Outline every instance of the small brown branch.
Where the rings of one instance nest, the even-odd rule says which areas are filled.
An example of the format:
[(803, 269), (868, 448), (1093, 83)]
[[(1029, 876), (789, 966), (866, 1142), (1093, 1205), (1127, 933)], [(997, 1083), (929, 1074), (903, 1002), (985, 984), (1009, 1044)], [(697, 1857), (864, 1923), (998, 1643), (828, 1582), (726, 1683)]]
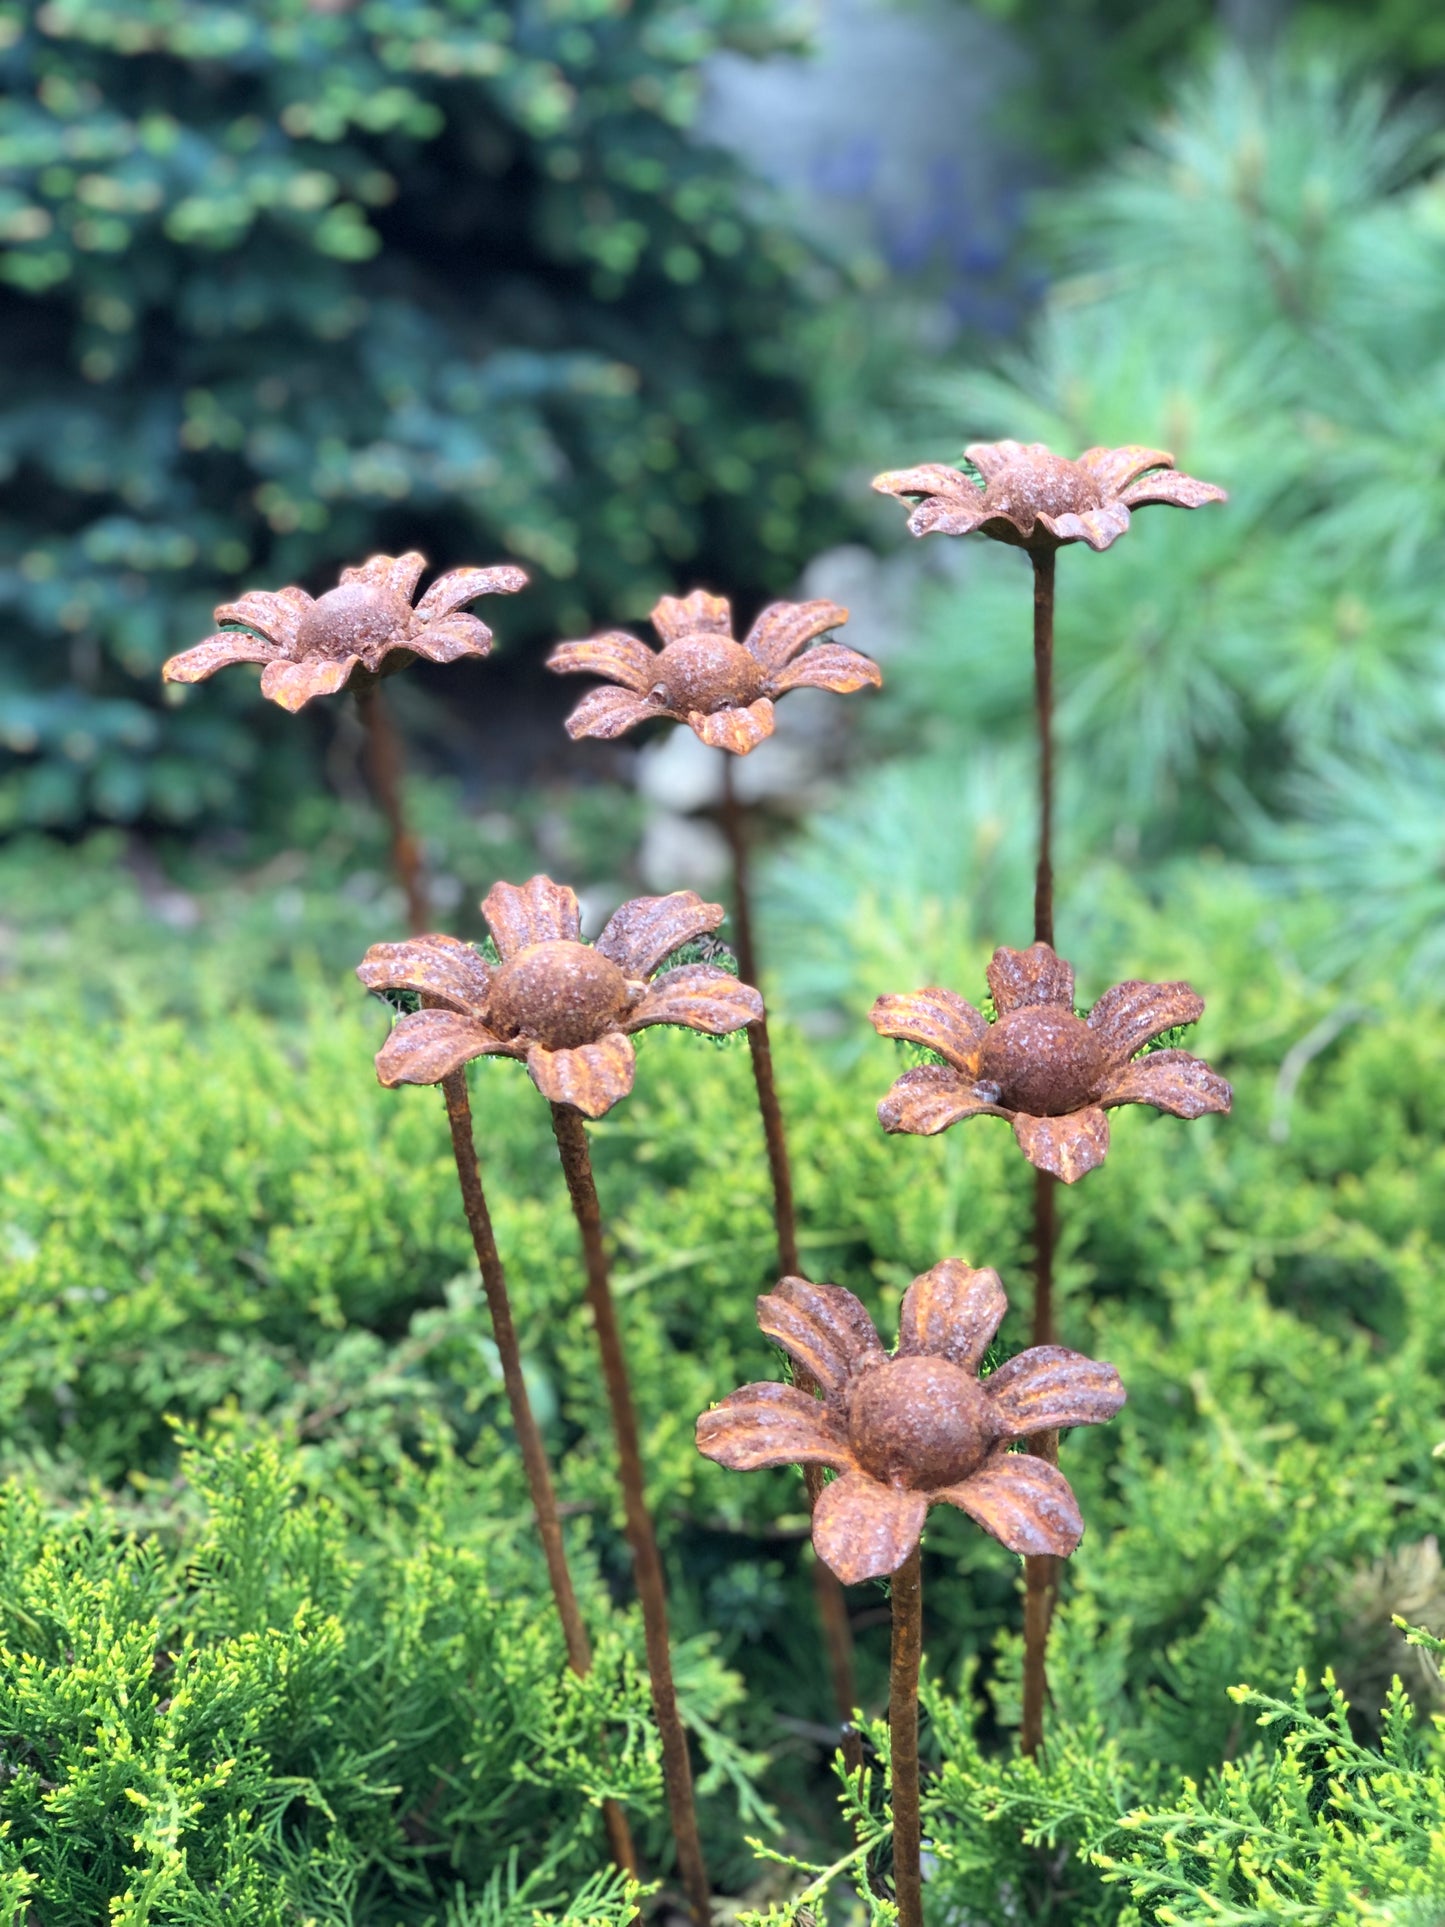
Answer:
[(389, 827), (393, 870), (405, 893), (409, 931), (414, 935), (427, 932), (429, 920), (429, 908), (420, 848), (407, 827), (402, 792), (402, 756), (400, 740), (376, 682), (359, 687), (355, 698), (366, 736), (368, 769), (376, 798)]
[(916, 1545), (908, 1560), (891, 1578), (892, 1634), (889, 1711), (894, 1847), (894, 1880), (900, 1927), (923, 1927), (921, 1864), (921, 1829), (918, 1736), (918, 1695), (922, 1640), (921, 1589), (921, 1549)]

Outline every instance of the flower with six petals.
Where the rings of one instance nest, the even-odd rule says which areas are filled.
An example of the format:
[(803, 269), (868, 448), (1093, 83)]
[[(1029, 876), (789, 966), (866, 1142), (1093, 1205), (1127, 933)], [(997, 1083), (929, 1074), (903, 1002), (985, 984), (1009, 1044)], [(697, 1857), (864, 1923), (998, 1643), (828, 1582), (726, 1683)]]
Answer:
[(1022, 952), (1000, 947), (988, 966), (987, 980), (998, 1014), (993, 1024), (959, 995), (938, 987), (878, 998), (869, 1016), (879, 1034), (908, 1041), (938, 1053), (946, 1062), (919, 1066), (899, 1078), (877, 1108), (886, 1131), (933, 1135), (964, 1117), (985, 1114), (1009, 1118), (1019, 1146), (1034, 1166), (1070, 1183), (1103, 1162), (1110, 1142), (1106, 1109), (1135, 1102), (1188, 1119), (1231, 1109), (1232, 1088), (1203, 1062), (1182, 1049), (1166, 1048), (1140, 1058), (1135, 1054), (1169, 1029), (1198, 1021), (1204, 1002), (1187, 984), (1124, 982), (1103, 993), (1084, 1020), (1074, 1013), (1074, 969), (1041, 942)]
[(481, 905), (501, 959), (491, 966), (473, 947), (449, 936), (431, 935), (371, 947), (356, 974), (373, 991), (403, 990), (420, 994), (426, 1007), (399, 1018), (375, 1062), (382, 1085), (436, 1084), (479, 1055), (501, 1055), (523, 1060), (536, 1087), (550, 1100), (598, 1118), (632, 1089), (635, 1057), (629, 1034), (653, 1025), (675, 1025), (717, 1036), (761, 1020), (763, 1007), (759, 993), (717, 966), (695, 962), (651, 975), (668, 955), (720, 924), (724, 910), (688, 891), (631, 900), (617, 911), (592, 945), (581, 942), (578, 900), (572, 890), (538, 875), (523, 886), (497, 883)]
[(485, 593), (513, 593), (527, 585), (524, 571), (511, 565), (455, 569), (436, 578), (413, 607), (411, 599), (426, 563), (418, 552), (395, 557), (376, 555), (360, 566), (344, 569), (338, 586), (315, 599), (293, 585), (274, 592), (252, 591), (214, 610), (214, 621), (228, 626), (166, 662), (161, 673), (168, 682), (195, 683), (234, 663), (262, 663), (261, 693), (293, 713), (315, 696), (364, 688), (421, 658), (441, 664), (489, 653), (492, 631), (463, 607)]
[(595, 673), (610, 682), (584, 696), (566, 723), (569, 736), (612, 739), (648, 719), (664, 718), (687, 724), (705, 744), (744, 755), (775, 731), (774, 700), (792, 688), (808, 686), (846, 693), (881, 684), (881, 671), (868, 657), (837, 643), (808, 644), (847, 620), (848, 611), (829, 601), (777, 602), (764, 609), (741, 644), (733, 638), (729, 600), (698, 591), (685, 598), (662, 597), (650, 616), (664, 646), (659, 650), (625, 632), (608, 632), (583, 641), (560, 644), (548, 657), (548, 667), (559, 673)]
[(964, 472), (937, 463), (881, 474), (871, 483), (875, 491), (918, 502), (909, 517), (909, 531), (917, 537), (933, 532), (962, 536), (975, 531), (1027, 550), (1046, 551), (1081, 540), (1101, 552), (1129, 529), (1132, 509), (1158, 503), (1190, 508), (1228, 499), (1224, 490), (1175, 471), (1171, 454), (1139, 446), (1090, 448), (1075, 461), (1055, 455), (1044, 445), (1007, 442), (971, 444), (964, 453), (983, 479), (982, 487)]
[(979, 1368), (1008, 1306), (998, 1275), (949, 1258), (914, 1280), (902, 1300), (898, 1349), (887, 1354), (863, 1305), (845, 1288), (789, 1277), (757, 1301), (760, 1327), (822, 1388), (821, 1401), (793, 1385), (770, 1382), (747, 1385), (698, 1418), (697, 1443), (704, 1455), (737, 1471), (793, 1464), (826, 1466), (841, 1475), (823, 1487), (813, 1511), (812, 1539), (818, 1554), (844, 1584), (884, 1576), (900, 1568), (917, 1545), (931, 1504), (954, 1504), (1015, 1553), (1068, 1555), (1078, 1546), (1084, 1528), (1072, 1490), (1054, 1465), (1010, 1447), (1038, 1433), (1111, 1419), (1126, 1397), (1114, 1368), (1058, 1346), (1033, 1347), (980, 1380)]

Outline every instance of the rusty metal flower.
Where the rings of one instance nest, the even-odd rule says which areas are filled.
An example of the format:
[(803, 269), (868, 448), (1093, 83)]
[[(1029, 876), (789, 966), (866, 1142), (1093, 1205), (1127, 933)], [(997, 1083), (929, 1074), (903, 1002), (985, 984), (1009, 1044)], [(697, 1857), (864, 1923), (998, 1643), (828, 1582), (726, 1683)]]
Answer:
[(511, 565), (455, 569), (436, 578), (413, 607), (411, 600), (426, 562), (417, 551), (398, 556), (376, 555), (358, 567), (343, 569), (339, 585), (316, 599), (294, 585), (275, 592), (251, 591), (213, 611), (216, 623), (231, 625), (165, 662), (162, 677), (172, 682), (195, 683), (236, 662), (262, 663), (261, 694), (293, 713), (316, 696), (366, 687), (422, 658), (439, 664), (489, 653), (492, 637), (489, 627), (462, 610), (483, 594), (516, 592), (527, 584), (525, 572)]
[(1183, 1049), (1165, 1048), (1139, 1058), (1138, 1052), (1173, 1027), (1196, 1022), (1205, 1003), (1187, 984), (1126, 981), (1103, 993), (1084, 1020), (1074, 1012), (1074, 969), (1043, 942), (1024, 950), (997, 949), (986, 972), (998, 1019), (992, 1024), (960, 995), (938, 987), (878, 998), (869, 1017), (880, 1034), (916, 1043), (944, 1057), (944, 1065), (924, 1064), (900, 1076), (877, 1109), (886, 1131), (933, 1135), (964, 1117), (985, 1114), (1009, 1118), (1019, 1146), (1034, 1166), (1070, 1183), (1103, 1162), (1109, 1146), (1108, 1108), (1138, 1102), (1186, 1119), (1231, 1109), (1231, 1086)]
[(896, 1572), (917, 1546), (929, 1505), (954, 1504), (1015, 1553), (1068, 1555), (1078, 1546), (1084, 1528), (1072, 1490), (1058, 1470), (1042, 1458), (1010, 1450), (1020, 1440), (1058, 1428), (1105, 1422), (1124, 1404), (1125, 1392), (1114, 1367), (1058, 1346), (1033, 1347), (981, 1380), (978, 1369), (1008, 1306), (997, 1273), (948, 1258), (912, 1282), (902, 1301), (898, 1349), (886, 1354), (863, 1304), (845, 1288), (789, 1277), (757, 1301), (759, 1325), (823, 1390), (821, 1401), (793, 1385), (769, 1382), (747, 1385), (698, 1418), (697, 1443), (704, 1455), (737, 1471), (794, 1464), (827, 1466), (842, 1475), (823, 1487), (813, 1511), (813, 1541), (820, 1557), (845, 1584)]
[(793, 688), (808, 686), (844, 693), (882, 684), (878, 665), (858, 652), (837, 643), (808, 644), (846, 621), (849, 611), (829, 601), (777, 602), (764, 609), (741, 644), (734, 639), (729, 600), (699, 590), (684, 598), (662, 597), (650, 618), (663, 643), (660, 652), (628, 633), (612, 632), (558, 646), (548, 658), (548, 667), (559, 673), (592, 673), (608, 677), (611, 684), (588, 692), (565, 725), (570, 736), (612, 739), (640, 723), (660, 717), (687, 724), (705, 744), (742, 755), (774, 733), (774, 700)]
[(1175, 471), (1170, 453), (1138, 446), (1090, 448), (1075, 461), (1053, 454), (1045, 445), (1006, 442), (971, 444), (964, 453), (983, 478), (982, 487), (966, 473), (937, 463), (877, 475), (871, 486), (878, 492), (918, 501), (907, 523), (915, 537), (935, 532), (960, 536), (978, 531), (994, 539), (1033, 551), (1048, 551), (1079, 540), (1102, 552), (1129, 529), (1132, 509), (1155, 503), (1190, 508), (1228, 499), (1224, 490)]
[(481, 905), (502, 960), (492, 967), (473, 947), (450, 936), (430, 935), (371, 947), (356, 974), (369, 989), (418, 992), (428, 1006), (399, 1019), (375, 1062), (382, 1085), (437, 1084), (476, 1056), (499, 1055), (524, 1060), (533, 1082), (546, 1098), (596, 1119), (632, 1090), (635, 1060), (630, 1034), (652, 1025), (675, 1025), (719, 1036), (760, 1020), (764, 1009), (758, 992), (715, 964), (685, 964), (652, 976), (667, 955), (718, 926), (725, 912), (689, 891), (635, 899), (621, 906), (592, 945), (581, 942), (578, 900), (572, 890), (537, 875), (522, 887), (497, 883)]

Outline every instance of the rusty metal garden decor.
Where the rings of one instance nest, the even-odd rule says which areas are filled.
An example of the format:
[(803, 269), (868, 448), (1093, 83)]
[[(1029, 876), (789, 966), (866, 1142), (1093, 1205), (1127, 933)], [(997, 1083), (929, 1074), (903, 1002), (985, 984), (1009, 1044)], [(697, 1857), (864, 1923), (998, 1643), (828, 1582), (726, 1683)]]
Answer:
[(814, 1507), (812, 1533), (816, 1552), (845, 1584), (891, 1576), (892, 1646), (889, 1706), (895, 1893), (901, 1927), (923, 1927), (917, 1694), (922, 1643), (920, 1539), (927, 1511), (935, 1503), (955, 1505), (1016, 1554), (1065, 1557), (1078, 1547), (1084, 1526), (1071, 1489), (1055, 1465), (1014, 1447), (1046, 1430), (1108, 1421), (1126, 1396), (1115, 1368), (1054, 1345), (1028, 1349), (983, 1378), (979, 1371), (1008, 1305), (997, 1273), (948, 1258), (912, 1282), (902, 1301), (897, 1349), (887, 1353), (862, 1302), (844, 1288), (788, 1276), (757, 1302), (759, 1326), (822, 1391), (821, 1401), (793, 1384), (757, 1382), (729, 1395), (697, 1420), (697, 1442), (703, 1454), (734, 1471), (806, 1463), (835, 1472)]
[[(908, 526), (913, 535), (978, 533), (1027, 552), (1032, 567), (1035, 711), (1039, 753), (1038, 848), (1034, 900), (1034, 946), (1027, 952), (998, 951), (993, 962), (1011, 1007), (999, 1006), (998, 1037), (964, 1039), (978, 1013), (951, 993), (935, 990), (879, 1001), (872, 1019), (887, 1035), (894, 1016), (909, 1024), (925, 1023), (921, 1000), (934, 999), (947, 1044), (913, 1038), (945, 1058), (933, 1079), (900, 1080), (879, 1109), (887, 1130), (939, 1130), (970, 1109), (948, 1110), (967, 1082), (967, 1105), (1011, 1116), (1020, 1145), (1034, 1164), (1035, 1343), (1048, 1343), (1053, 1335), (1052, 1284), (1056, 1237), (1055, 1184), (1073, 1181), (1102, 1160), (1108, 1145), (1107, 1105), (1143, 1101), (1185, 1116), (1229, 1108), (1228, 1087), (1194, 1059), (1146, 1068), (1112, 1058), (1113, 1085), (1097, 1058), (1110, 1015), (1081, 1024), (1072, 1009), (1072, 970), (1054, 955), (1053, 815), (1054, 811), (1053, 679), (1056, 554), (1059, 548), (1080, 542), (1101, 553), (1128, 531), (1134, 509), (1158, 503), (1192, 509), (1228, 499), (1223, 489), (1176, 471), (1172, 454), (1142, 446), (1094, 447), (1072, 461), (1039, 444), (1006, 441), (967, 446), (968, 472), (935, 463), (878, 475), (871, 486), (912, 505)], [(1020, 1746), (1029, 1755), (1041, 1744), (1047, 1635), (1058, 1575), (1053, 1558), (1030, 1556), (1026, 1561), (1024, 1701)], [(1022, 959), (1018, 972), (1033, 972), (1033, 992), (1021, 997), (1002, 959)], [(1120, 985), (1111, 993), (1122, 1039), (1129, 992), (1159, 987)], [(1057, 1441), (1046, 1434), (1035, 1448), (1049, 1457)], [(1045, 987), (1062, 990), (1066, 972), (1069, 1009)], [(982, 1069), (974, 1076), (969, 1063), (976, 1045)]]

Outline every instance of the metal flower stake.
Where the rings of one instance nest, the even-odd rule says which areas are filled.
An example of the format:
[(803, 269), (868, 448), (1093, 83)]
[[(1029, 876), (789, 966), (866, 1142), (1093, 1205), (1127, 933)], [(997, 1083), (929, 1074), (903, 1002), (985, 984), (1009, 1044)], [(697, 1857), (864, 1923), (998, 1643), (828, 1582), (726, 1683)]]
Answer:
[(954, 1505), (1015, 1553), (1064, 1557), (1076, 1550), (1084, 1527), (1073, 1493), (1055, 1464), (1012, 1448), (1048, 1429), (1105, 1422), (1124, 1404), (1125, 1392), (1114, 1368), (1054, 1345), (1027, 1350), (982, 1379), (978, 1372), (1008, 1305), (997, 1273), (948, 1258), (914, 1280), (903, 1297), (897, 1349), (887, 1353), (862, 1303), (846, 1289), (789, 1276), (757, 1303), (759, 1325), (822, 1390), (822, 1402), (788, 1383), (753, 1383), (726, 1397), (697, 1421), (697, 1442), (704, 1455), (735, 1471), (802, 1463), (833, 1471), (812, 1514), (814, 1548), (843, 1583), (891, 1576), (892, 1636), (889, 1712), (895, 1894), (901, 1927), (922, 1927), (918, 1690), (922, 1644), (921, 1535), (930, 1505)]
[[(907, 525), (914, 536), (981, 534), (1027, 552), (1032, 566), (1035, 708), (1039, 755), (1039, 822), (1032, 951), (999, 951), (994, 959), (1037, 957), (1037, 983), (1046, 982), (1043, 949), (1053, 956), (1053, 687), (1055, 560), (1058, 548), (1080, 542), (1102, 553), (1130, 528), (1132, 510), (1156, 503), (1191, 509), (1227, 499), (1224, 490), (1176, 471), (1170, 453), (1140, 446), (1090, 448), (1075, 461), (1058, 456), (1041, 444), (1006, 441), (966, 447), (972, 474), (937, 463), (880, 474), (872, 487), (913, 504)], [(1132, 1094), (1125, 1060), (1115, 1064), (1125, 1095), (1105, 1086), (1088, 1042), (1061, 1020), (1073, 1020), (1071, 968), (1054, 958), (1054, 970), (1068, 973), (1068, 1008), (1047, 995), (1025, 996), (1000, 1017), (997, 1040), (973, 1038), (985, 1063), (971, 1070), (961, 1031), (950, 1036), (950, 1050), (914, 1037), (939, 1053), (966, 1084), (970, 1108), (948, 1111), (951, 1099), (937, 1081), (897, 1085), (879, 1110), (886, 1129), (936, 1131), (964, 1115), (987, 1109), (1012, 1118), (1019, 1144), (1034, 1165), (1034, 1343), (1047, 1344), (1054, 1338), (1053, 1275), (1056, 1238), (1055, 1184), (1072, 1181), (1102, 1160), (1109, 1139), (1104, 1107), (1121, 1102), (1155, 1103), (1168, 1072), (1160, 1067)], [(1047, 1633), (1059, 1574), (1052, 1558), (1026, 1561), (1025, 1670), (1021, 1747), (1032, 1754), (1041, 1742)], [(1228, 1086), (1217, 1078), (1207, 1085), (1196, 1080), (1181, 1116), (1229, 1108)], [(912, 1000), (883, 999), (872, 1015), (883, 1034), (912, 1035), (887, 1029), (890, 1005), (952, 996), (932, 989)], [(1056, 1451), (1056, 1440), (1044, 1436), (1037, 1445), (1044, 1455)], [(952, 1003), (984, 1022), (959, 998)]]
[(690, 1761), (673, 1685), (663, 1569), (645, 1494), (637, 1418), (614, 1303), (584, 1120), (601, 1116), (632, 1089), (635, 1063), (631, 1034), (660, 1023), (722, 1036), (760, 1019), (763, 1003), (756, 990), (715, 965), (693, 964), (655, 972), (672, 952), (716, 928), (725, 912), (688, 891), (633, 900), (618, 910), (592, 945), (582, 943), (578, 902), (571, 890), (538, 875), (522, 887), (497, 883), (481, 905), (502, 961), (492, 968), (470, 947), (445, 936), (375, 947), (361, 969), (373, 988), (412, 989), (424, 995), (427, 1006), (399, 1019), (375, 1061), (383, 1085), (439, 1083), (456, 1076), (474, 1058), (486, 1055), (519, 1058), (551, 1108), (553, 1128), (583, 1247), (587, 1302), (592, 1312), (616, 1439), (626, 1528), (643, 1620), (652, 1697), (661, 1740), (666, 1790), (681, 1875), (698, 1927), (708, 1927), (710, 1900), (694, 1805)]

